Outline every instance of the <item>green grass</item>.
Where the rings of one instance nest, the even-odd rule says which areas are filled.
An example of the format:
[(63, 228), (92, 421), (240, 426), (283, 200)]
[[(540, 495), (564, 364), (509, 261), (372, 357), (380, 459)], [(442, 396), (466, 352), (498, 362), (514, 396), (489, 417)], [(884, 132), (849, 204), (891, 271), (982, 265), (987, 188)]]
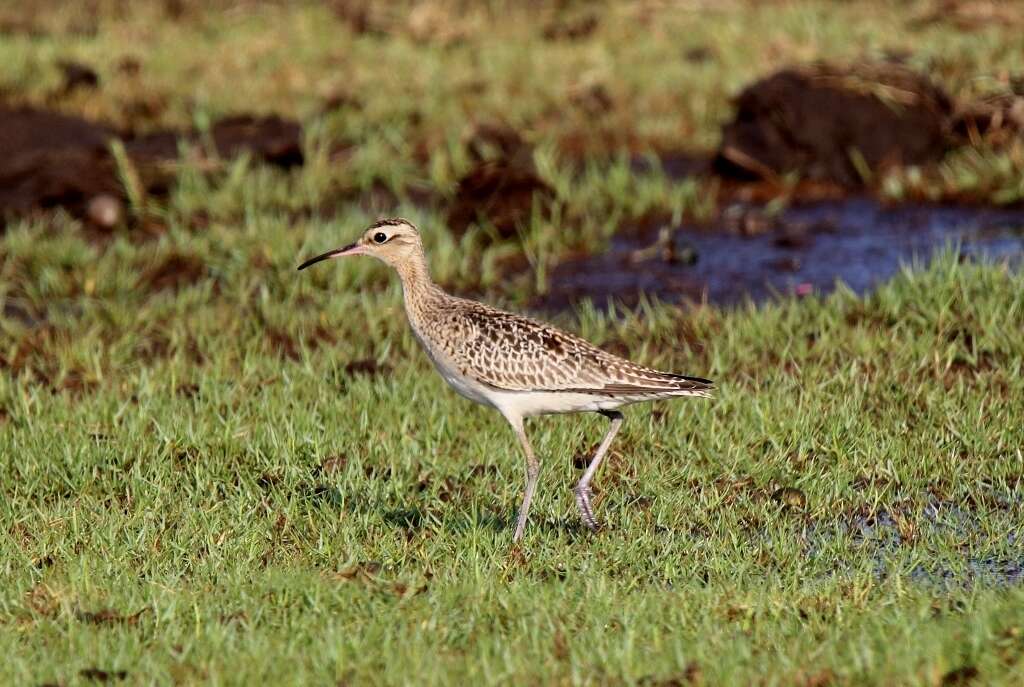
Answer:
[[(648, 20), (625, 13), (582, 43), (544, 43), (537, 28), (504, 21), (452, 45), (353, 35), (324, 8), (213, 12), (172, 24), (156, 9), (103, 13), (96, 35), (63, 34), (67, 15), (44, 15), (55, 35), (0, 40), (2, 82), (28, 102), (42, 102), (53, 85), (52, 58), (72, 54), (97, 65), (110, 89), (59, 106), (116, 121), (136, 88), (166, 93), (169, 108), (149, 125), (185, 124), (237, 109), (295, 113), (307, 124), (307, 165), (288, 174), (242, 161), (209, 173), (184, 163), (172, 196), (144, 209), (157, 237), (131, 222), (103, 237), (59, 213), (7, 223), (0, 245), (0, 677), (9, 684), (85, 684), (93, 668), (130, 683), (686, 684), (955, 684), (956, 679), (1008, 686), (1024, 681), (1024, 593), (1020, 584), (1024, 458), (1024, 275), (1000, 265), (960, 264), (952, 254), (901, 275), (868, 297), (848, 293), (737, 309), (649, 304), (627, 313), (591, 306), (555, 318), (602, 345), (648, 363), (717, 380), (718, 397), (633, 408), (596, 483), (599, 535), (580, 528), (570, 489), (579, 475), (572, 458), (591, 449), (605, 427), (601, 418), (541, 418), (528, 427), (544, 468), (523, 546), (511, 547), (511, 531), (524, 477), (515, 438), (497, 414), (463, 400), (444, 386), (406, 329), (397, 280), (369, 260), (342, 261), (297, 274), (300, 259), (351, 240), (379, 210), (409, 215), (422, 226), (436, 277), (452, 288), (521, 308), (544, 286), (544, 271), (571, 251), (594, 250), (644, 213), (709, 216), (714, 209), (705, 185), (631, 171), (626, 152), (713, 142), (731, 92), (778, 63), (824, 56), (846, 57), (910, 43), (916, 63), (947, 55), (938, 75), (954, 90), (978, 87), (968, 75), (1020, 68), (1010, 29), (991, 27), (975, 35), (932, 24), (907, 37), (906, 16), (882, 3), (810, 2), (669, 13)], [(468, 161), (459, 139), (470, 113), (504, 114), (538, 143), (537, 166), (558, 192), (555, 217), (527, 222), (519, 242), (491, 243), (485, 227), (456, 238), (444, 227), (443, 206)], [(565, 88), (586, 68), (606, 75), (616, 101), (633, 104), (599, 118), (540, 116), (566, 104)], [(428, 206), (361, 207), (358, 202), (378, 182), (398, 191), (423, 183), (439, 196)], [(950, 159), (939, 175), (996, 169), (1003, 186), (1020, 182), (1003, 158), (979, 162), (966, 154)], [(347, 86), (358, 93), (364, 109), (317, 115), (322, 90)], [(707, 42), (718, 57), (704, 66), (642, 67)], [(581, 170), (559, 157), (563, 138), (584, 129), (591, 138)], [(130, 84), (113, 65), (145, 44), (144, 82)], [(331, 145), (350, 138), (361, 144), (349, 158), (331, 158)], [(889, 182), (894, 195), (919, 193), (912, 175)], [(775, 495), (786, 488), (800, 491), (804, 507), (785, 506)], [(427, 165), (414, 152), (420, 140), (438, 142)], [(529, 59), (510, 41), (519, 36), (535, 49)], [(529, 267), (503, 267), (526, 253)]]
[[(368, 6), (368, 30), (360, 33), (327, 3), (219, 1), (227, 11), (203, 11), (195, 0), (135, 2), (131, 11), (115, 0), (100, 0), (84, 5), (36, 0), (37, 11), (16, 6), (0, 13), (36, 27), (35, 36), (14, 34), (0, 42), (0, 86), (10, 101), (41, 104), (139, 129), (201, 125), (230, 112), (271, 112), (297, 117), (316, 127), (325, 146), (357, 145), (352, 156), (335, 161), (321, 178), (321, 190), (369, 189), (374, 182), (400, 187), (423, 181), (445, 194), (470, 164), (459, 142), (471, 122), (502, 120), (522, 132), (529, 141), (561, 151), (566, 168), (595, 157), (715, 149), (722, 125), (734, 114), (730, 100), (745, 86), (777, 69), (820, 59), (842, 62), (896, 57), (933, 78), (960, 102), (1014, 90), (1015, 76), (1024, 71), (1024, 54), (1018, 48), (1021, 11), (1010, 5), (1005, 17), (962, 31), (949, 11), (930, 21), (940, 3), (930, 0), (907, 2), (805, 0), (800, 2), (613, 3), (591, 11), (583, 5), (562, 13), (494, 0), (468, 8), (452, 0), (386, 4), (338, 0), (336, 6)], [(917, 178), (880, 181), (880, 192), (896, 197), (968, 196), (1003, 203), (1021, 201), (1024, 157), (1016, 144)], [(57, 59), (78, 59), (94, 67), (101, 78), (102, 98), (87, 90), (54, 99), (61, 82)], [(544, 29), (590, 15), (599, 18), (594, 32), (579, 40), (545, 40)], [(597, 89), (606, 95), (609, 107), (594, 106), (587, 95)], [(187, 8), (180, 18), (170, 19), (167, 4)], [(121, 68), (127, 58), (139, 61), (139, 73)], [(685, 59), (692, 51), (703, 51), (703, 60)]]
[[(970, 563), (1020, 566), (1020, 491), (1024, 434), (1021, 331), (1024, 278), (1004, 269), (943, 260), (927, 271), (904, 275), (866, 300), (848, 294), (734, 312), (660, 307), (619, 320), (583, 311), (580, 329), (600, 343), (623, 345), (644, 361), (716, 378), (722, 387), (716, 400), (634, 408), (597, 487), (605, 530), (595, 537), (580, 529), (571, 497), (572, 455), (586, 451), (602, 431), (599, 419), (544, 419), (530, 427), (545, 470), (525, 544), (510, 551), (511, 524), (522, 483), (522, 461), (503, 419), (448, 392), (405, 330), (397, 287), (361, 261), (300, 275), (284, 251), (258, 280), (225, 258), (211, 268), (227, 284), (249, 282), (250, 288), (195, 286), (177, 294), (142, 297), (98, 281), (95, 298), (42, 331), (21, 372), (2, 377), (2, 574), (0, 644), (15, 683), (67, 680), (86, 667), (128, 671), (134, 682), (205, 679), (235, 685), (269, 675), (279, 681), (568, 682), (669, 679), (696, 665), (710, 684), (755, 680), (784, 685), (829, 673), (838, 681), (931, 684), (953, 669), (972, 665), (991, 683), (1013, 684), (1021, 679), (1023, 605), (1020, 589)], [(802, 490), (807, 508), (788, 510), (770, 497), (780, 486)], [(346, 372), (346, 363), (369, 357), (384, 366), (376, 376)], [(895, 524), (867, 534), (856, 523), (886, 514)], [(292, 358), (275, 353), (276, 338), (297, 342)], [(108, 608), (132, 620), (91, 619)]]

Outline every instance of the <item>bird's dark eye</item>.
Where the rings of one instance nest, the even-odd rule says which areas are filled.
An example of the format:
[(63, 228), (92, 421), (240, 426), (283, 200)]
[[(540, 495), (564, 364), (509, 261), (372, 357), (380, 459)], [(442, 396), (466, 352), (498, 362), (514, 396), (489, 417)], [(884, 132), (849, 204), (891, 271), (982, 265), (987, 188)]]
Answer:
[(384, 243), (387, 239), (387, 235), (383, 232), (378, 232), (373, 236), (373, 240), (377, 243), (380, 244)]

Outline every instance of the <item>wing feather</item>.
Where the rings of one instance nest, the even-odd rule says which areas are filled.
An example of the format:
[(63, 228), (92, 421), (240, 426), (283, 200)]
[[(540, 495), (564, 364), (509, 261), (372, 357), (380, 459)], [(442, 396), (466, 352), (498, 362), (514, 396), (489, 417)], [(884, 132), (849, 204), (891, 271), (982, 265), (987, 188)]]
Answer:
[(567, 391), (600, 395), (651, 397), (679, 395), (707, 395), (714, 385), (710, 380), (662, 372), (642, 366), (602, 350), (582, 339), (527, 317), (505, 312), (471, 301), (464, 301), (467, 307), (458, 309), (462, 335), (445, 347), (451, 359), (462, 372), (496, 389), (512, 391)]

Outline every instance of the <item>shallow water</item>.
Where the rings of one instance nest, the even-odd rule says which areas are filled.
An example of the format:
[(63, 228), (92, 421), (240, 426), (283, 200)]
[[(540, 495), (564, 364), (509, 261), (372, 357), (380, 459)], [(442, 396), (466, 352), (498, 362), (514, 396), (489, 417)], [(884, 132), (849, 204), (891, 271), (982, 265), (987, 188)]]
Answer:
[[(1017, 542), (1021, 501), (1019, 495), (1011, 493), (999, 496), (1000, 508), (984, 516), (966, 509), (954, 502), (930, 499), (920, 518), (914, 518), (913, 539), (929, 543), (937, 555), (914, 565), (908, 576), (916, 582), (940, 587), (987, 586), (1014, 586), (1024, 583), (1024, 555)], [(821, 524), (813, 523), (806, 530), (807, 554), (812, 557), (839, 538), (852, 538), (857, 545), (871, 550), (875, 575), (881, 579), (899, 571), (902, 547), (913, 544), (905, 540), (894, 513), (884, 509), (871, 516), (856, 516), (848, 522)], [(1006, 535), (997, 535), (984, 544), (986, 532), (1004, 530)], [(951, 538), (962, 543), (959, 547), (949, 547)], [(968, 545), (973, 541), (977, 548)]]
[(562, 263), (551, 274), (548, 295), (540, 300), (541, 307), (566, 307), (586, 297), (602, 304), (610, 299), (631, 304), (643, 293), (668, 301), (708, 299), (712, 303), (733, 304), (749, 298), (759, 302), (786, 294), (805, 295), (830, 291), (839, 280), (861, 294), (895, 274), (901, 266), (927, 260), (937, 251), (953, 244), (968, 258), (1019, 260), (1024, 253), (1024, 209), (1010, 209), (909, 205), (887, 207), (866, 198), (814, 203), (793, 207), (770, 219), (755, 206), (733, 206), (712, 224), (678, 226), (659, 239), (659, 229), (615, 237), (608, 252)]

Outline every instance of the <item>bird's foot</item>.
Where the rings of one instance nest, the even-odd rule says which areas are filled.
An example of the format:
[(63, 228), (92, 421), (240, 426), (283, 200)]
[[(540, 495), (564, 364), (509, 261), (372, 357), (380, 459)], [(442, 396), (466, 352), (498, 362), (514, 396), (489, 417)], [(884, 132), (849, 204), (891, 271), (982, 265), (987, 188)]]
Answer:
[(574, 489), (574, 496), (582, 518), (583, 522), (591, 531), (595, 532), (599, 529), (599, 525), (594, 517), (590, 501), (591, 493), (590, 488), (577, 485)]
[(526, 519), (521, 512), (517, 519), (517, 523), (513, 538), (513, 544), (519, 543), (524, 538)]

